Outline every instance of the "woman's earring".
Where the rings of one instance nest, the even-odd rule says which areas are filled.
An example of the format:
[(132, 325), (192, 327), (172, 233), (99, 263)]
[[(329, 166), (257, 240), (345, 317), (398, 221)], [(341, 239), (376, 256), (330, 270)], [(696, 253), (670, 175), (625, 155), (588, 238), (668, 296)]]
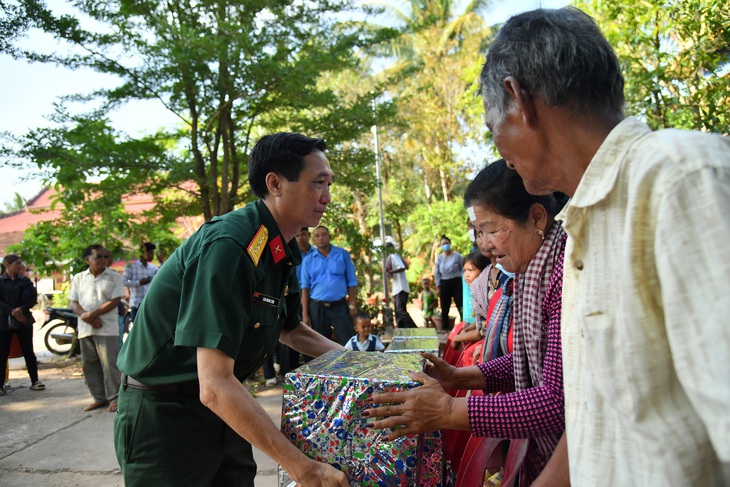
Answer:
[(543, 242), (545, 239), (545, 234), (543, 230), (537, 227), (536, 232), (541, 238)]

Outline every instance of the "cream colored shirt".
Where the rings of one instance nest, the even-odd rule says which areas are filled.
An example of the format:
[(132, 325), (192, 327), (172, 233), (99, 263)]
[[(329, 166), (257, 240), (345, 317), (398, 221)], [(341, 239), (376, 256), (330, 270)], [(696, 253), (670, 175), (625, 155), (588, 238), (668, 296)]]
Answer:
[(569, 236), (565, 259), (562, 336), (567, 429), (571, 483), (579, 487), (640, 485), (645, 486), (730, 486), (730, 140), (717, 135), (671, 130), (652, 132), (640, 121), (629, 117), (610, 133), (589, 165), (571, 201), (559, 216)]
[[(96, 277), (88, 269), (73, 276), (68, 299), (79, 303), (82, 308), (87, 311), (92, 311), (98, 308), (106, 302), (116, 298), (123, 298), (124, 292), (122, 276), (116, 271), (108, 268)], [(107, 313), (100, 316), (103, 326), (96, 329), (79, 318), (78, 323), (79, 339), (94, 335), (101, 336), (119, 336), (118, 312), (116, 307)]]

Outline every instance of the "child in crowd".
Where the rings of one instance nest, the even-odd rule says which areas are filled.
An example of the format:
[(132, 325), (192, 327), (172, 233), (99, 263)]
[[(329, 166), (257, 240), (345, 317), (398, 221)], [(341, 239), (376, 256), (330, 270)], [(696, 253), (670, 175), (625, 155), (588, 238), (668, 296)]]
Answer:
[(345, 349), (356, 351), (383, 351), (385, 347), (378, 337), (371, 333), (372, 329), (371, 317), (366, 312), (358, 312), (354, 318), (354, 329), (356, 333), (345, 345)]
[(422, 303), (422, 307), (425, 325), (427, 327), (435, 327), (435, 324), (432, 318), (438, 305), (438, 300), (436, 294), (430, 287), (431, 283), (430, 278), (423, 278), (422, 281), (423, 290), (420, 297)]
[[(482, 336), (479, 330), (480, 322), (484, 322), (484, 316), (475, 318), (474, 323), (460, 323), (461, 327), (456, 326), (450, 335), (451, 345), (455, 350), (461, 350), (473, 342), (480, 340)], [(484, 256), (477, 250), (467, 255), (464, 259), (463, 276), (466, 283), (470, 286), (474, 280), (481, 275), (482, 271), (490, 264), (490, 260)]]

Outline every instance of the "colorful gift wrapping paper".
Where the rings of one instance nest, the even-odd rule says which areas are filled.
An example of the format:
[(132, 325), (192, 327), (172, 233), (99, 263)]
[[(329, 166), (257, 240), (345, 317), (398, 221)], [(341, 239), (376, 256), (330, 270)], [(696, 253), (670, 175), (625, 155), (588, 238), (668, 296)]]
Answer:
[(393, 340), (394, 339), (405, 337), (430, 338), (438, 338), (437, 332), (435, 328), (399, 328), (394, 330)]
[(420, 385), (409, 377), (408, 371), (423, 371), (423, 359), (415, 354), (387, 354), (368, 352), (330, 351), (285, 376), (281, 430), (299, 449), (312, 459), (331, 464), (346, 473), (352, 487), (400, 486), (429, 487), (442, 485), (443, 466), (441, 432), (422, 435), (409, 435), (390, 442), (383, 439), (391, 430), (377, 430), (369, 427), (367, 419), (360, 414), (372, 405), (367, 401), (373, 393), (410, 389)]
[(394, 337), (390, 344), (385, 351), (392, 353), (425, 352), (429, 352), (437, 354), (439, 349), (439, 341), (437, 337), (426, 338), (412, 337)]

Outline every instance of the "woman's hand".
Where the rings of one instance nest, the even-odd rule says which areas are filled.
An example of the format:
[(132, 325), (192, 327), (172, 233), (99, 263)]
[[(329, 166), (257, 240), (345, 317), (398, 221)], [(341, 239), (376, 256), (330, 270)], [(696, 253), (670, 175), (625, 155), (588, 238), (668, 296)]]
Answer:
[(27, 322), (27, 318), (24, 314), (22, 308), (19, 307), (12, 310), (11, 314), (17, 321), (21, 323), (25, 323)]
[(437, 355), (430, 353), (421, 353), (421, 356), (427, 360), (425, 372), (430, 376), (437, 380), (443, 389), (448, 390), (457, 389), (456, 384), (458, 369), (441, 359)]
[(411, 373), (410, 377), (423, 385), (412, 390), (375, 394), (371, 396), (370, 401), (380, 405), (362, 412), (364, 416), (380, 418), (384, 418), (373, 422), (369, 425), (375, 429), (392, 428), (395, 429), (385, 437), (390, 441), (406, 435), (430, 432), (449, 427), (453, 418), (452, 402), (453, 398), (442, 388), (438, 381), (423, 373)]
[(480, 343), (480, 344), (476, 346), (473, 352), (472, 359), (472, 363), (476, 365), (476, 364), (481, 363), (482, 347), (482, 343)]

